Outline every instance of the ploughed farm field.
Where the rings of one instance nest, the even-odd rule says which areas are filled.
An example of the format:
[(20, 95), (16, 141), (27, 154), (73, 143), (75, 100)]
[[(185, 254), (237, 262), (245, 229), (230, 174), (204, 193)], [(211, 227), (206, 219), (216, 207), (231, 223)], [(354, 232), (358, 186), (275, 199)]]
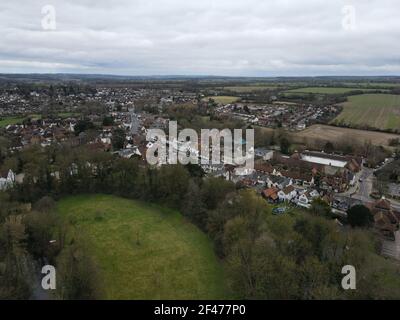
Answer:
[(81, 195), (64, 198), (58, 202), (58, 211), (62, 217), (71, 221), (71, 235), (76, 232), (80, 235), (79, 239), (83, 238), (99, 270), (105, 293), (105, 299), (220, 299), (227, 298), (227, 294), (222, 266), (214, 253), (211, 241), (195, 226), (190, 223), (178, 212), (155, 205), (108, 195)]
[(367, 126), (383, 130), (391, 129), (400, 131), (400, 95), (382, 94), (363, 94), (349, 97), (347, 102), (343, 104), (343, 111), (332, 121), (336, 123), (341, 123), (355, 127), (362, 128), (363, 126)]
[(388, 147), (390, 139), (400, 138), (400, 135), (382, 132), (371, 131), (346, 128), (317, 124), (319, 125), (313, 125), (302, 131), (291, 134), (294, 140), (299, 143), (304, 143), (311, 142), (314, 140), (321, 140), (330, 141), (334, 143), (351, 140), (362, 144), (366, 142), (370, 142), (375, 145), (380, 145)]
[[(313, 145), (319, 141), (329, 141), (333, 143), (338, 143), (350, 140), (362, 144), (369, 142), (375, 145), (380, 145), (385, 147), (389, 147), (389, 143), (391, 139), (400, 139), (400, 135), (391, 133), (372, 131), (340, 127), (332, 126), (331, 125), (315, 124), (301, 131), (295, 132), (291, 132), (290, 136), (295, 144)], [(262, 127), (258, 127), (264, 132), (272, 134), (277, 129)]]

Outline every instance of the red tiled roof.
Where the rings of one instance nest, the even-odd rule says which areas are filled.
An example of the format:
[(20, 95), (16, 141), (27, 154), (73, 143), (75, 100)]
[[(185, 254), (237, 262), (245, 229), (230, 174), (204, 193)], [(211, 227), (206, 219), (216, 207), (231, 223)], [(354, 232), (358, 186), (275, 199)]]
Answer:
[(374, 205), (374, 207), (378, 209), (391, 210), (391, 204), (389, 200), (385, 199), (381, 198), (383, 199), (378, 200)]
[(269, 188), (262, 191), (263, 196), (267, 198), (273, 198), (273, 196), (276, 196), (277, 198), (277, 192), (280, 190), (274, 187), (273, 188)]

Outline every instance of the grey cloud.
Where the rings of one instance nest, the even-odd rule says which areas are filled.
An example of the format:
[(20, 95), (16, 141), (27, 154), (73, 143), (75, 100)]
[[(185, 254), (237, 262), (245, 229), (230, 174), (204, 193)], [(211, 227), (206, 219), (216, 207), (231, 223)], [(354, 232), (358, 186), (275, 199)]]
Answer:
[[(175, 74), (264, 75), (392, 74), (399, 74), (400, 2), (393, 0), (301, 0), (249, 0), (245, 1), (229, 0), (112, 0), (75, 0), (21, 0), (7, 3), (0, 3), (0, 72), (68, 72), (124, 74)], [(42, 7), (49, 4), (55, 6), (57, 17), (57, 28), (54, 32), (41, 29)], [(345, 5), (353, 5), (356, 11), (356, 27), (352, 32), (342, 28), (342, 10)]]

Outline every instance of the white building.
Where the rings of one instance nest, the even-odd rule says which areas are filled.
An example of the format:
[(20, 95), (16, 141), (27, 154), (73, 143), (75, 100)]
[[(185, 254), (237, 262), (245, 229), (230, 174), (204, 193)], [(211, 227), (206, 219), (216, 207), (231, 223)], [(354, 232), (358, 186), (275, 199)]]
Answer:
[(348, 161), (344, 158), (339, 156), (334, 156), (326, 154), (313, 152), (313, 153), (309, 152), (305, 152), (301, 154), (301, 160), (308, 162), (313, 163), (324, 165), (326, 165), (339, 168), (343, 168), (347, 165)]
[(268, 161), (272, 159), (275, 151), (263, 148), (256, 148), (255, 151), (255, 156), (259, 157), (266, 161)]
[(13, 171), (10, 169), (8, 173), (7, 178), (0, 178), (0, 190), (5, 190), (11, 187), (12, 187), (15, 182), (15, 177), (16, 177)]
[(313, 190), (312, 191), (308, 191), (304, 193), (301, 195), (300, 196), (298, 200), (297, 205), (307, 208), (310, 208), (311, 206), (312, 201), (320, 196), (318, 192), (319, 191)]
[(290, 185), (286, 187), (278, 192), (278, 196), (281, 202), (282, 201), (288, 201), (288, 202), (295, 198), (297, 196), (297, 192), (293, 185)]

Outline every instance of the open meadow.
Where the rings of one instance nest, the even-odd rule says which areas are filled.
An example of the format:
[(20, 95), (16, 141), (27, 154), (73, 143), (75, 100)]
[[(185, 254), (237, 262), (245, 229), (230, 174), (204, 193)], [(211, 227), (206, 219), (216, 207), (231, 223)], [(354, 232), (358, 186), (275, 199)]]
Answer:
[(276, 89), (279, 87), (272, 85), (251, 85), (247, 86), (231, 86), (223, 87), (223, 89), (228, 90), (233, 92), (242, 93), (247, 93), (251, 92), (260, 91), (271, 90)]
[(211, 241), (200, 230), (185, 219), (176, 211), (154, 205), (107, 195), (82, 195), (63, 199), (58, 204), (58, 211), (66, 219), (73, 222), (73, 233), (79, 235), (79, 239), (84, 239), (99, 269), (101, 277), (104, 282), (105, 294), (105, 299), (220, 299), (227, 298), (222, 267), (214, 253)]
[(364, 94), (349, 97), (347, 102), (343, 104), (343, 111), (332, 121), (336, 123), (342, 123), (350, 126), (361, 127), (366, 126), (383, 130), (391, 129), (400, 131), (400, 95), (378, 94)]
[[(33, 120), (38, 120), (42, 118), (42, 115), (38, 114), (32, 114), (30, 115), (25, 117), (21, 116), (15, 117), (7, 117), (0, 119), (0, 128), (3, 128), (9, 126), (7, 125), (21, 124), (25, 119), (30, 118)], [(61, 118), (67, 118), (73, 116), (77, 116), (81, 115), (79, 113), (67, 112), (63, 112), (61, 113), (57, 113), (56, 115)]]
[(9, 125), (18, 124), (16, 123), (21, 123), (24, 119), (24, 117), (7, 117), (0, 120), (0, 128), (3, 128), (8, 126)]
[(209, 101), (209, 99), (213, 99), (216, 103), (221, 104), (228, 104), (236, 102), (241, 98), (234, 96), (211, 96), (209, 97), (203, 98), (203, 101)]

